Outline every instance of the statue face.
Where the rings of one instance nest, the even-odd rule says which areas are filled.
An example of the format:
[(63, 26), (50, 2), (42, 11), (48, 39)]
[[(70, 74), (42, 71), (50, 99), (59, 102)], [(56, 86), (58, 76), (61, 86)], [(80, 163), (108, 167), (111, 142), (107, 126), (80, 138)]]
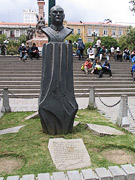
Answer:
[(59, 6), (55, 6), (51, 8), (51, 10), (50, 15), (52, 24), (57, 26), (58, 25), (62, 25), (63, 23), (63, 21), (65, 17), (64, 10)]

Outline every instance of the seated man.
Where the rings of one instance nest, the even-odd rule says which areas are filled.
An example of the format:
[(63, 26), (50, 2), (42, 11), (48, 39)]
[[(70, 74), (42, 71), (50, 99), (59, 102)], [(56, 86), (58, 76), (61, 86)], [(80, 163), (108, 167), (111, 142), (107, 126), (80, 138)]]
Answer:
[(102, 58), (104, 58), (108, 60), (109, 60), (109, 56), (107, 52), (107, 51), (104, 46), (101, 46), (100, 53), (100, 60), (101, 62)]
[(97, 59), (93, 65), (94, 71), (93, 73), (96, 74), (100, 75), (99, 76), (100, 79), (102, 76), (103, 71), (102, 70), (102, 65), (99, 61), (99, 59)]
[(120, 47), (117, 47), (116, 52), (116, 61), (119, 60), (120, 60), (121, 63), (122, 61), (122, 53), (119, 48)]
[(104, 61), (106, 62), (102, 65), (102, 69), (103, 73), (109, 73), (109, 74), (112, 79), (112, 73), (110, 67), (110, 65), (108, 61)]
[(127, 60), (131, 60), (130, 53), (130, 52), (126, 47), (124, 50), (124, 58), (127, 62)]
[(87, 59), (84, 64), (83, 67), (84, 65), (84, 70), (87, 75), (88, 73), (88, 72), (92, 70), (92, 65), (93, 63), (89, 60), (91, 59)]
[(25, 43), (22, 43), (18, 50), (20, 55), (19, 61), (20, 60), (21, 60), (25, 61), (27, 58), (28, 57), (26, 48), (24, 44)]
[(33, 57), (34, 59), (34, 56), (37, 60), (39, 57), (39, 51), (38, 46), (37, 48), (35, 43), (33, 43), (33, 47), (32, 45), (30, 52), (30, 56), (29, 54), (31, 61)]
[(93, 61), (95, 57), (94, 52), (91, 45), (90, 45), (88, 49), (87, 50), (87, 54), (88, 58), (89, 58)]

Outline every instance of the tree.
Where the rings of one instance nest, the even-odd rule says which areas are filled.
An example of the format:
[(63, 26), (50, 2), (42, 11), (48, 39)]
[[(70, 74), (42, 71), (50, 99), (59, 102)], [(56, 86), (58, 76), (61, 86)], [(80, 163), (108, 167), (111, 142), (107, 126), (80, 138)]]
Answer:
[(27, 35), (23, 34), (19, 37), (19, 41), (21, 43), (19, 44), (26, 43), (27, 39), (26, 40), (26, 36)]
[(118, 47), (118, 43), (116, 39), (110, 36), (104, 36), (106, 37), (101, 37), (101, 44), (107, 48), (108, 49), (113, 46), (114, 47)]
[(0, 36), (0, 44), (2, 44), (7, 38), (8, 37), (4, 34), (3, 34), (1, 35)]
[(132, 12), (135, 12), (135, 0), (130, 0), (129, 3), (132, 4), (132, 7), (129, 7)]
[(81, 36), (78, 34), (73, 34), (69, 35), (66, 39), (67, 40), (71, 40), (73, 43), (75, 41), (76, 42), (79, 40), (77, 39)]
[(135, 37), (135, 28), (133, 28), (130, 26), (127, 31), (128, 31), (127, 35), (123, 36), (122, 35), (119, 39), (119, 45), (122, 50), (124, 50), (124, 48), (127, 48), (131, 50), (135, 47), (135, 39), (134, 41)]

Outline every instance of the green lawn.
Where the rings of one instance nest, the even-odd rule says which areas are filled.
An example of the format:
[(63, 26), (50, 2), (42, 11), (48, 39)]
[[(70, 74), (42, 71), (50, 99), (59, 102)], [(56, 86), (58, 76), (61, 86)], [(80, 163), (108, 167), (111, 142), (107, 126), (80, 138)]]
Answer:
[(9, 174), (2, 172), (1, 176), (19, 175), (21, 176), (25, 174), (33, 174), (37, 175), (39, 173), (46, 173), (46, 172), (50, 173), (58, 171), (55, 167), (52, 161), (47, 147), (48, 145), (49, 138), (58, 137), (62, 137), (66, 139), (73, 139), (82, 138), (86, 147), (91, 158), (92, 165), (90, 168), (94, 169), (98, 167), (106, 167), (116, 165), (104, 158), (101, 152), (107, 149), (123, 149), (131, 153), (135, 153), (135, 136), (125, 131), (125, 135), (119, 136), (105, 136), (101, 137), (93, 134), (88, 130), (86, 128), (85, 123), (97, 123), (95, 124), (106, 125), (119, 129), (123, 131), (122, 129), (118, 128), (113, 124), (106, 119), (106, 118), (99, 114), (97, 110), (90, 110), (87, 109), (83, 110), (79, 110), (77, 114), (80, 118), (76, 120), (84, 123), (85, 124), (80, 124), (76, 127), (73, 128), (72, 134), (64, 135), (56, 135), (58, 136), (47, 135), (42, 132), (40, 121), (37, 117), (37, 119), (25, 120), (25, 117), (29, 116), (33, 112), (26, 112), (8, 113), (0, 119), (0, 129), (10, 128), (21, 125), (27, 125), (21, 129), (18, 133), (12, 134), (0, 135), (0, 158), (8, 156), (20, 158), (23, 160), (23, 164), (22, 168), (13, 172)]

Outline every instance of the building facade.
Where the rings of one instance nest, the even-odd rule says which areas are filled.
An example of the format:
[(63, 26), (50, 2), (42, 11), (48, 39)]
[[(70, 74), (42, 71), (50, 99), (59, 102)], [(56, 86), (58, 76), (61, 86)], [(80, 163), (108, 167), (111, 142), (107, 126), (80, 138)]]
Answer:
[(34, 11), (29, 9), (25, 9), (24, 11), (23, 9), (23, 22), (26, 23), (36, 23), (37, 21), (36, 14), (36, 10), (34, 10)]
[[(73, 33), (75, 34), (79, 34), (82, 38), (85, 43), (94, 41), (94, 33), (96, 37), (97, 36), (103, 37), (104, 36), (110, 36), (117, 39), (123, 35), (126, 35), (128, 26), (119, 25), (115, 24), (111, 24), (95, 23), (84, 23), (66, 22), (65, 20), (64, 24), (65, 26), (73, 29)], [(0, 34), (6, 34), (7, 36), (7, 38), (12, 38), (17, 39), (22, 34), (26, 34), (27, 31), (30, 25), (34, 30), (36, 27), (36, 23), (0, 23)], [(47, 27), (47, 24), (46, 25)]]
[(115, 24), (110, 24), (112, 23), (108, 24), (102, 23), (86, 22), (83, 22), (85, 23), (81, 22), (77, 23), (73, 22), (65, 22), (66, 26), (71, 28), (73, 29), (73, 33), (75, 34), (79, 34), (82, 38), (85, 43), (88, 42), (93, 42), (94, 40), (94, 36), (95, 36), (99, 37), (98, 36), (102, 37), (106, 36), (110, 36), (118, 40), (122, 35), (126, 35), (127, 33), (128, 26), (126, 26)]

